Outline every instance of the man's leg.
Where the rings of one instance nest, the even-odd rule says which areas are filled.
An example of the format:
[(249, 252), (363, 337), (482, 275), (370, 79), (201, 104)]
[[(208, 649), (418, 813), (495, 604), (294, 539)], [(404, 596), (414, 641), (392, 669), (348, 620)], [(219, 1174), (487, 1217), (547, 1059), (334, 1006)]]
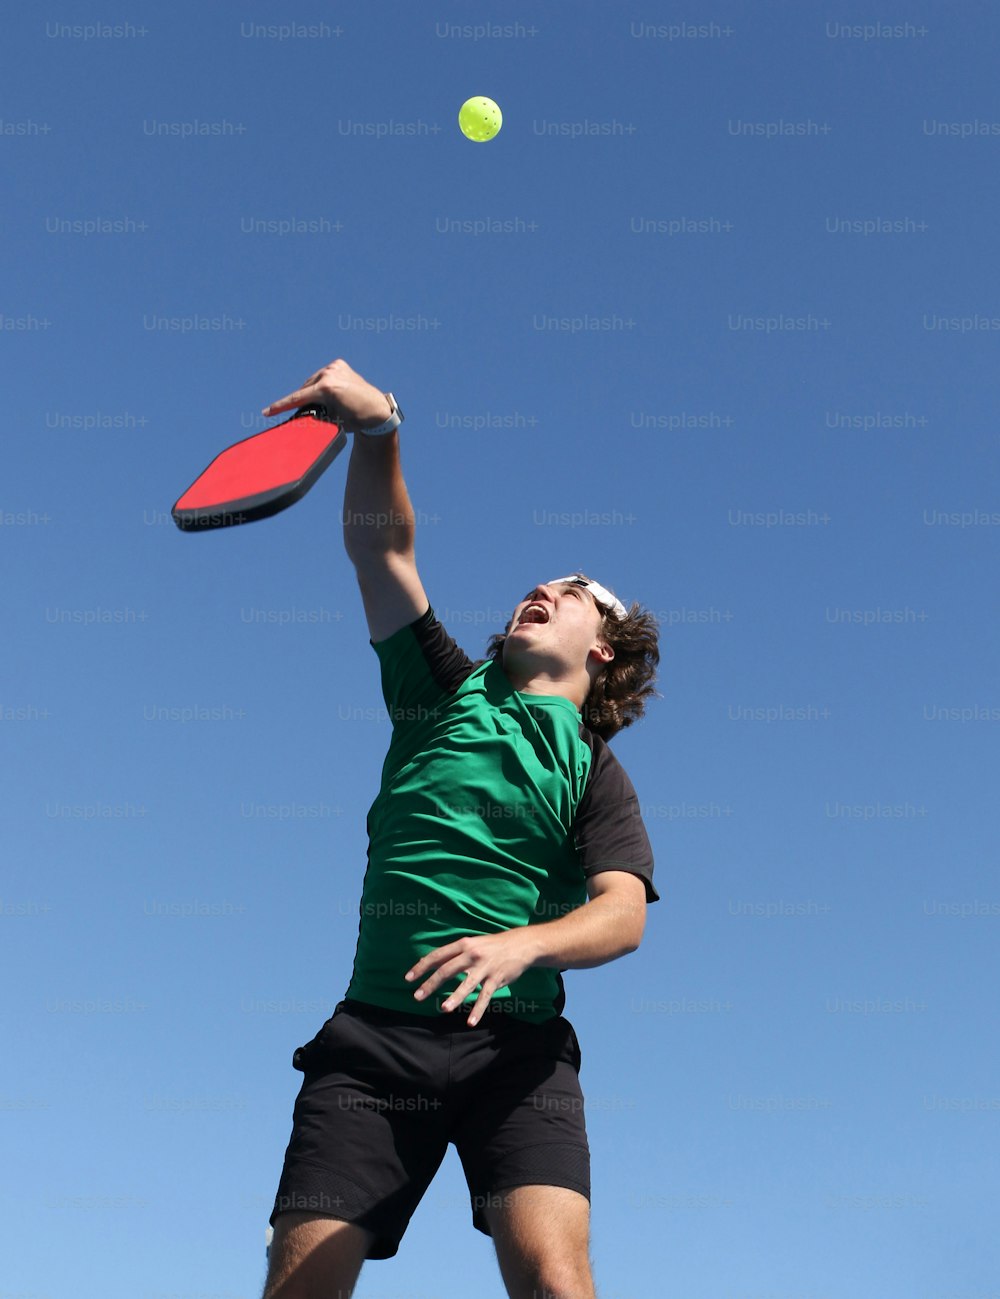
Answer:
[(494, 1241), (501, 1273), (510, 1299), (596, 1299), (589, 1259), (589, 1202), (584, 1195), (562, 1186), (527, 1185), (495, 1194), (484, 1212)]
[(359, 1226), (339, 1220), (300, 1212), (286, 1212), (276, 1216), (270, 1249), (268, 1275), (262, 1299), (350, 1299), (359, 1274), (374, 1235)]

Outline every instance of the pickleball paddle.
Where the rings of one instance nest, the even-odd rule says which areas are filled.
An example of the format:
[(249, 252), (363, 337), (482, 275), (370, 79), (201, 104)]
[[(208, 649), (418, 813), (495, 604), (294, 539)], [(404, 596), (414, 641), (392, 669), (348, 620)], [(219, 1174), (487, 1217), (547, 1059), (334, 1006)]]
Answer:
[(172, 518), (182, 531), (206, 531), (248, 523), (274, 515), (301, 499), (346, 445), (347, 435), (339, 422), (330, 416), (322, 405), (302, 406), (291, 418), (231, 445), (219, 454), (183, 493), (172, 508)]

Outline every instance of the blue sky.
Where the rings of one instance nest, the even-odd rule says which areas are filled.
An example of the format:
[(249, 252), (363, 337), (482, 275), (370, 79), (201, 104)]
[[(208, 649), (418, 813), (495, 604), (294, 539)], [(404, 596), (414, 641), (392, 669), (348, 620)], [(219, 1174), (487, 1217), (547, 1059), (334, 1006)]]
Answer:
[[(991, 6), (484, 4), (299, 4), (285, 11), (258, 5), (21, 8), (5, 18), (3, 274), (2, 650), (4, 1064), (0, 1066), (1, 1210), (9, 1240), (0, 1295), (257, 1299), (264, 1276), (264, 1236), (300, 1078), (289, 1059), (332, 1011), (351, 975), (368, 810), (389, 738), (376, 663), (339, 529), (345, 459), (294, 510), (242, 529), (185, 537), (170, 520), (170, 505), (222, 446), (267, 424), (257, 413), (337, 356), (399, 399), (421, 574), (435, 611), (474, 658), (530, 584), (580, 567), (661, 617), (661, 700), (613, 744), (643, 803), (661, 894), (636, 955), (566, 977), (568, 1014), (580, 1036), (593, 1163), (593, 1254), (600, 1299), (983, 1299), (997, 1292), (996, 828), (998, 334), (996, 12)], [(356, 1299), (502, 1296), (490, 1241), (472, 1229), (460, 1167), (451, 1151), (393, 1260), (365, 1266)], [(505, 125), (490, 144), (469, 143), (456, 127), (459, 105), (480, 93), (499, 102)]]

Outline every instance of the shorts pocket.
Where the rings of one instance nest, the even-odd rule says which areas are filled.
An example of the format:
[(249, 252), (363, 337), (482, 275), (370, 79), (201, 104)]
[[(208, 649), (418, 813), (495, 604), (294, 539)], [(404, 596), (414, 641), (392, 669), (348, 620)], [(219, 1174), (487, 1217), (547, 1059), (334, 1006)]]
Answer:
[(569, 1021), (561, 1016), (557, 1016), (544, 1026), (550, 1034), (548, 1052), (551, 1058), (571, 1065), (578, 1074), (582, 1063), (581, 1051), (575, 1029)]
[(572, 1064), (579, 1075), (582, 1063), (582, 1055), (578, 1039), (575, 1030), (572, 1026), (569, 1027), (568, 1044), (572, 1054)]
[(313, 1039), (293, 1052), (292, 1061), (293, 1068), (303, 1073), (330, 1067), (330, 1063), (335, 1048), (329, 1039), (336, 1019), (339, 1026), (347, 1017), (340, 1013), (343, 1003), (339, 1003), (335, 1008), (333, 1014), (323, 1025)]

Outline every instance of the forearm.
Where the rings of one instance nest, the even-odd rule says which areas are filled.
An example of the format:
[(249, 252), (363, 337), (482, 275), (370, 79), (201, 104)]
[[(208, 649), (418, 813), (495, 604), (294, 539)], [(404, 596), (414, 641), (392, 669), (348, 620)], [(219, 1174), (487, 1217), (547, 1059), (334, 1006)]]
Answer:
[(401, 469), (398, 431), (385, 435), (369, 438), (360, 433), (354, 433), (345, 491), (343, 517), (345, 549), (352, 561), (374, 553), (412, 553), (414, 547), (415, 517)]
[(594, 968), (637, 950), (640, 940), (645, 908), (624, 903), (621, 898), (606, 895), (597, 897), (557, 920), (526, 926), (523, 931), (526, 942), (532, 945), (531, 964), (559, 969)]

